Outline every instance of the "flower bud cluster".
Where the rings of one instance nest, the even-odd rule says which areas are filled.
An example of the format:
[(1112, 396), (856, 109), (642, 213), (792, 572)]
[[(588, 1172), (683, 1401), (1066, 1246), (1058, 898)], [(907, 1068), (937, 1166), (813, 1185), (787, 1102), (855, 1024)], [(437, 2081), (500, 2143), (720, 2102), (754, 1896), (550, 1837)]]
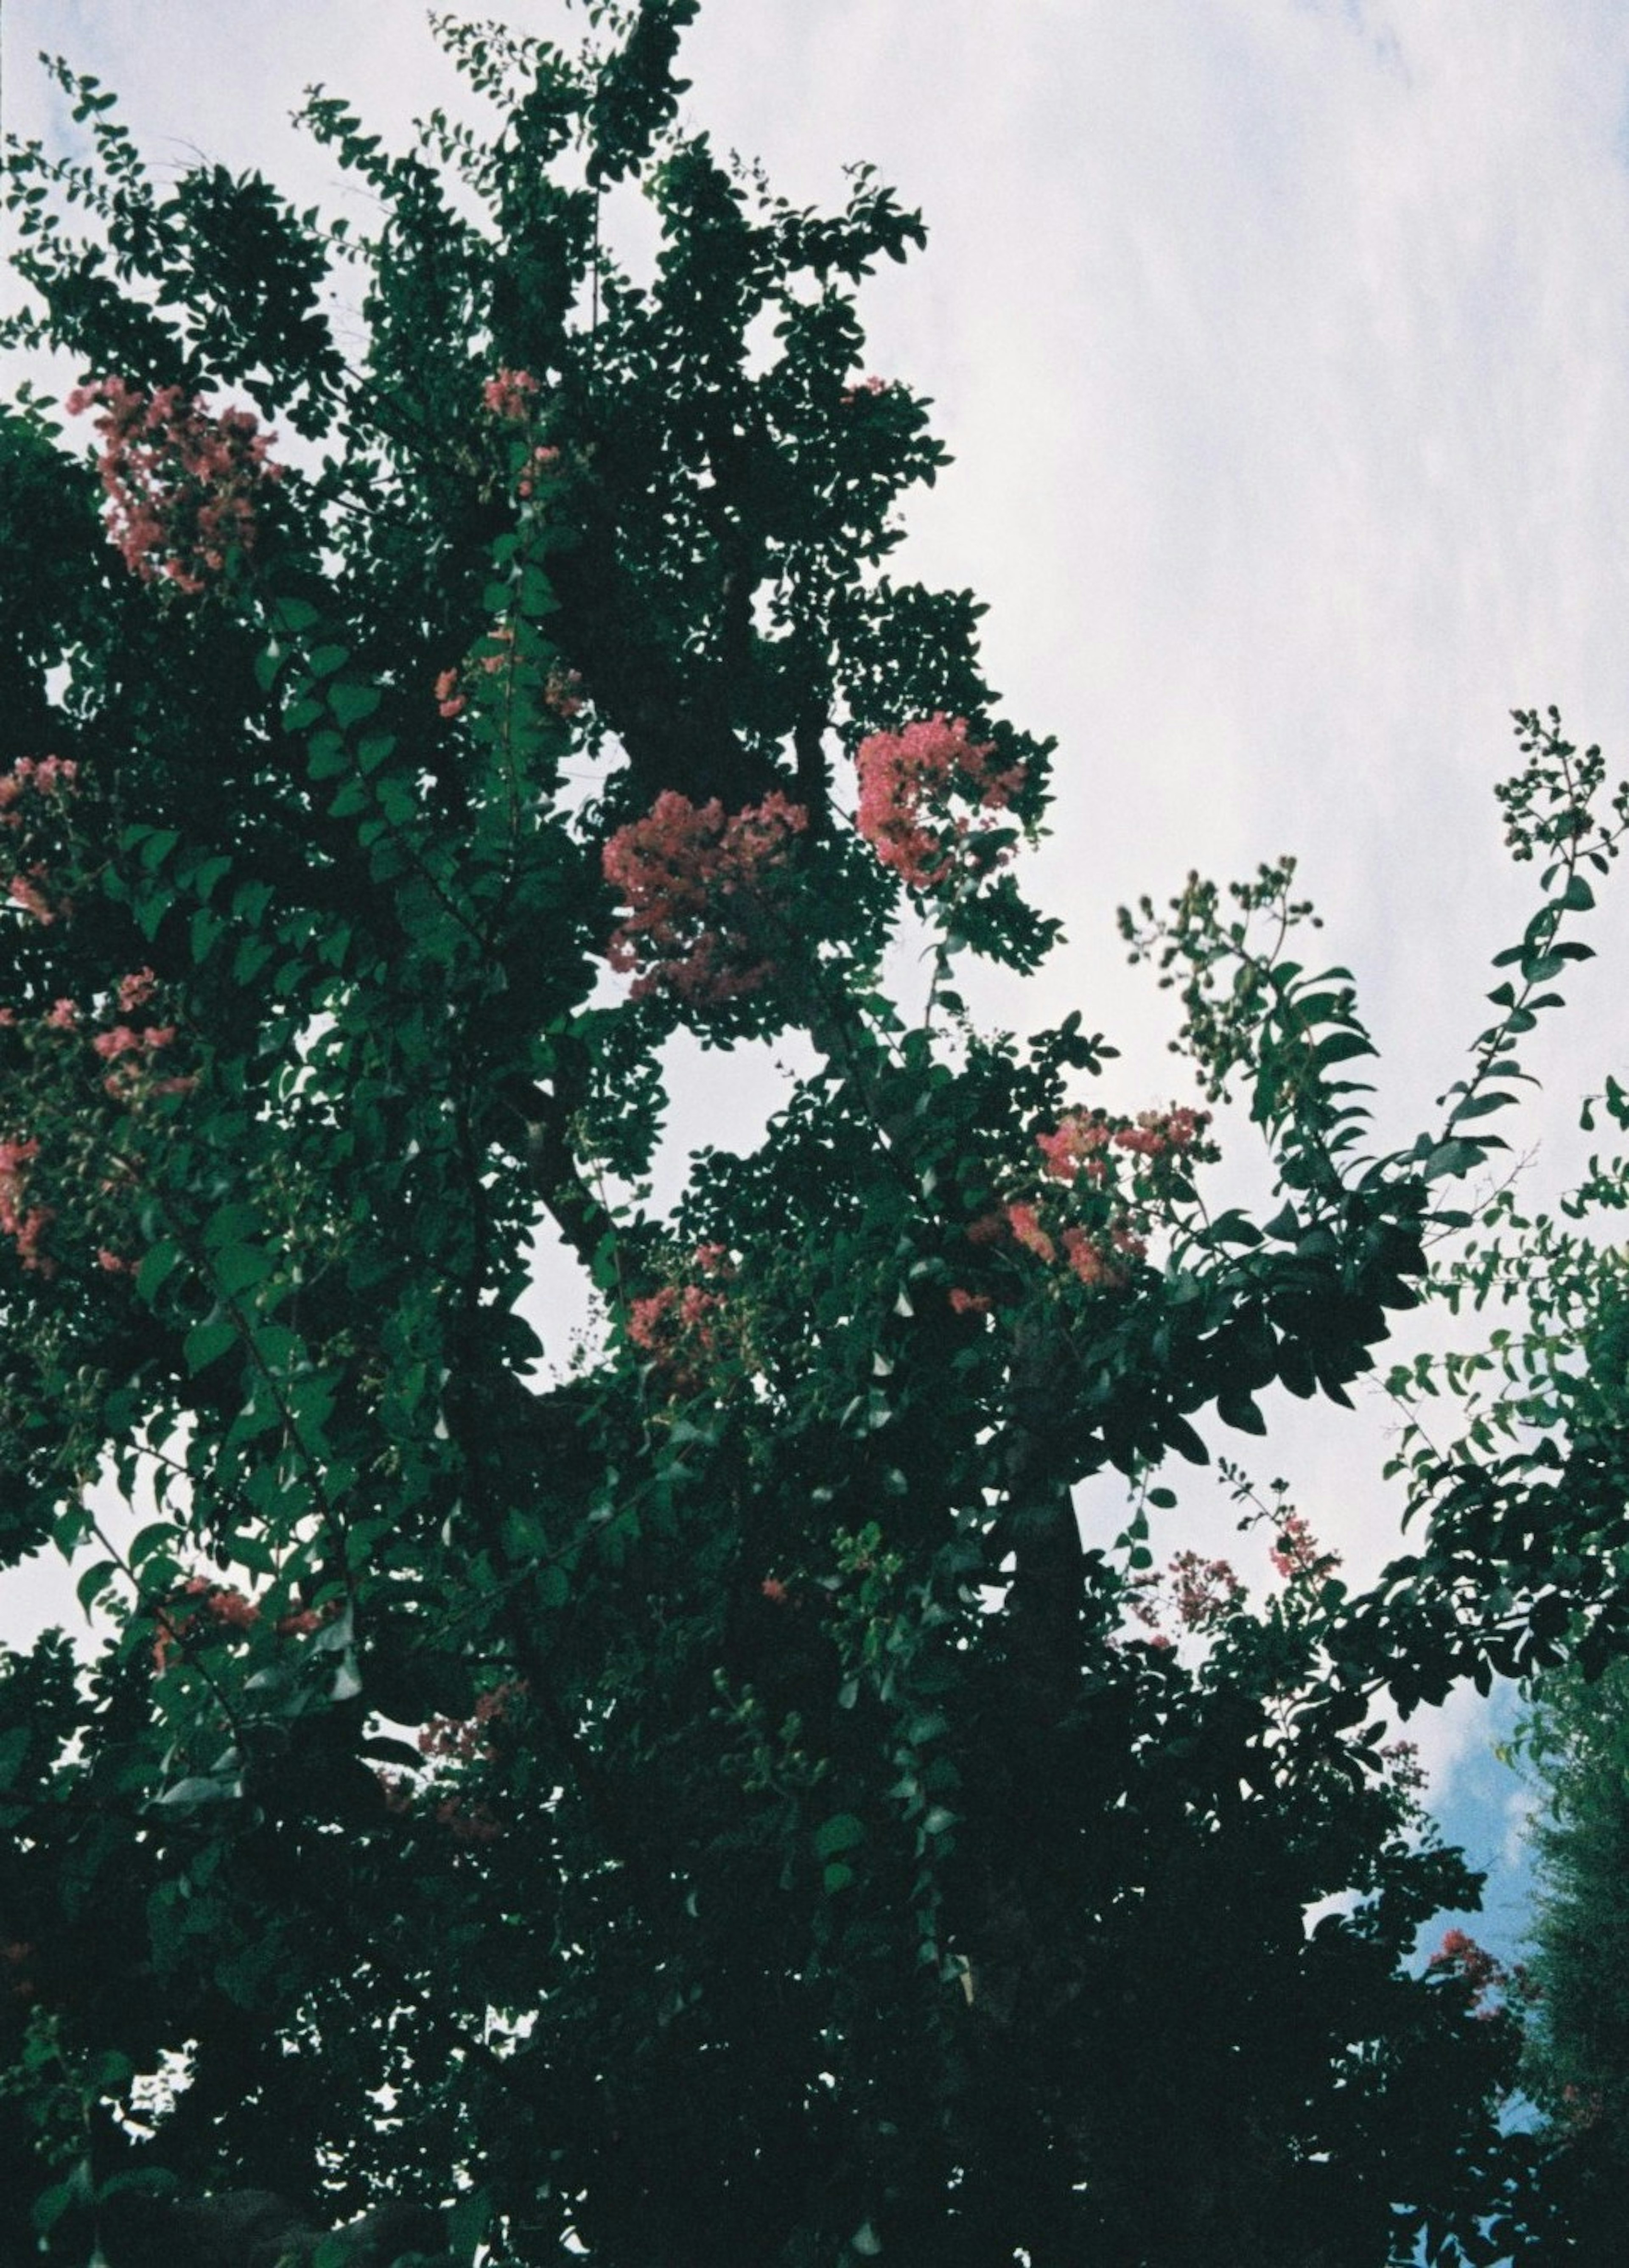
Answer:
[(109, 502), (108, 527), (130, 571), (144, 580), (167, 579), (186, 593), (197, 594), (224, 572), (232, 556), (247, 556), (256, 545), (258, 505), (265, 488), (283, 478), (283, 468), (267, 455), (272, 435), (261, 433), (253, 413), (232, 409), (214, 416), (175, 386), (148, 394), (111, 376), (71, 392), (64, 406), (73, 415), (100, 408), (95, 422), (102, 444), (99, 471)]

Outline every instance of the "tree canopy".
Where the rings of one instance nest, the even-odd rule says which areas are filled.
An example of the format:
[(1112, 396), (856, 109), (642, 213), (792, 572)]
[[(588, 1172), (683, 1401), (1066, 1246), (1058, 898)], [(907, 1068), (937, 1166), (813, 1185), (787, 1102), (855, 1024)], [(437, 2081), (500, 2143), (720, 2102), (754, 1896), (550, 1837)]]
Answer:
[[(0, 1659), (0, 2257), (468, 2262), (1060, 2264), (1271, 2268), (1568, 2259), (1568, 2125), (1511, 2127), (1523, 2025), (1468, 1938), (1418, 1964), (1420, 1929), (1479, 1885), (1428, 1829), (1391, 1718), (1454, 1688), (1623, 1651), (1623, 1493), (1575, 1447), (1558, 1471), (1419, 1452), (1420, 1549), (1354, 1593), (1299, 1510), (1238, 1480), (1232, 1508), (1272, 1534), (1276, 1587), (1251, 1600), (1228, 1563), (1160, 1540), (1181, 1473), (1263, 1429), (1266, 1388), (1343, 1405), (1426, 1282), (1427, 1238), (1473, 1226), (1462, 1189), (1482, 1167), (1629, 808), (1552, 715), (1524, 714), (1505, 815), (1536, 902), (1438, 1122), (1400, 1153), (1367, 1152), (1369, 1035), (1285, 863), (1125, 916), (1126, 939), (1181, 997), (1190, 1099), (1118, 1094), (1112, 1048), (1078, 1016), (1025, 1038), (977, 1029), (957, 988), (966, 954), (1031, 972), (1056, 939), (1015, 870), (1046, 814), (1055, 744), (1008, 722), (981, 671), (976, 599), (895, 578), (900, 500), (945, 461), (908, 382), (864, 375), (860, 287), (924, 230), (863, 167), (838, 213), (795, 209), (680, 121), (678, 42), (697, 0), (598, 1), (582, 48), (444, 21), (449, 60), (492, 107), (485, 135), (437, 112), (401, 154), (321, 89), (303, 122), (371, 197), (367, 230), (292, 210), (265, 180), (203, 162), (158, 183), (99, 85), (53, 63), (92, 155), (12, 146), (7, 179), (28, 304), (10, 339), (72, 358), (65, 405), (26, 390), (0, 416), (6, 918), (0, 941), (0, 1551), (70, 1554), (103, 1643), (88, 1662), (59, 1634)], [(642, 1189), (662, 1132), (666, 1043), (681, 1027), (716, 1051), (797, 1032), (814, 1060), (754, 1146), (702, 1152), (669, 1211)], [(1265, 1137), (1274, 1189), (1261, 1219), (1204, 1197), (1226, 1094)], [(548, 1235), (592, 1278), (598, 1326), (575, 1352), (522, 1314)], [(638, 182), (661, 231), (651, 280), (622, 272), (600, 226), (606, 192)], [(1123, 1480), (1125, 1529), (1087, 1550), (1071, 1491), (1096, 1474)], [(929, 944), (926, 1008), (888, 981), (901, 934)], [(341, 346), (329, 280), (357, 299), (362, 344)]]

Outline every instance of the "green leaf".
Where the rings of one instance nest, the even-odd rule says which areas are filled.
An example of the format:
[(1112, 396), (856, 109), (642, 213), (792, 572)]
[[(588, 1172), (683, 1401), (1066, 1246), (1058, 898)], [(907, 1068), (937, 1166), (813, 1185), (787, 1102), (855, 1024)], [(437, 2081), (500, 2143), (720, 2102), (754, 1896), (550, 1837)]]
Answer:
[(262, 1284), (274, 1270), (274, 1257), (261, 1247), (233, 1246), (217, 1255), (212, 1265), (217, 1290), (223, 1298), (231, 1298)]
[(823, 1860), (860, 1845), (865, 1838), (866, 1831), (862, 1820), (850, 1811), (834, 1815), (814, 1830), (811, 1840), (815, 1855)]
[(1444, 1140), (1431, 1150), (1426, 1161), (1423, 1178), (1427, 1182), (1445, 1177), (1458, 1178), (1473, 1170), (1483, 1162), (1486, 1149), (1481, 1141), (1467, 1138)]
[(321, 779), (337, 776), (346, 770), (349, 760), (343, 738), (339, 733), (326, 730), (312, 735), (307, 744), (308, 770), (312, 779)]
[(239, 1336), (237, 1324), (232, 1318), (217, 1313), (196, 1325), (188, 1332), (183, 1345), (183, 1359), (189, 1373), (195, 1375), (238, 1344)]
[(379, 688), (350, 679), (339, 679), (328, 687), (326, 696), (327, 705), (341, 729), (345, 731), (375, 713), (384, 698)]
[(1204, 1465), (1209, 1462), (1209, 1452), (1203, 1440), (1185, 1418), (1175, 1413), (1168, 1413), (1162, 1421), (1162, 1431), (1166, 1443), (1187, 1461), (1194, 1464)]
[(136, 1287), (140, 1297), (150, 1303), (158, 1291), (184, 1258), (180, 1246), (172, 1239), (162, 1239), (143, 1255), (136, 1272)]
[(318, 609), (307, 601), (296, 598), (284, 598), (274, 601), (269, 610), (271, 618), (277, 628), (296, 637), (314, 626), (319, 619)]
[(1509, 1093), (1500, 1091), (1486, 1091), (1471, 1096), (1458, 1105), (1452, 1115), (1450, 1124), (1457, 1124), (1464, 1120), (1489, 1114), (1515, 1102), (1518, 1099)]
[(102, 1560), (96, 1563), (80, 1576), (76, 1584), (76, 1594), (82, 1608), (88, 1615), (95, 1602), (116, 1580), (120, 1572), (115, 1563), (111, 1560)]
[(490, 2191), (479, 2187), (466, 2193), (456, 2200), (447, 2214), (447, 2249), (460, 2268), (471, 2268), (476, 2255), (485, 2241), (492, 2213)]
[(28, 1726), (13, 1727), (0, 1736), (0, 1791), (9, 1790), (15, 1783), (27, 1756), (32, 1737)]

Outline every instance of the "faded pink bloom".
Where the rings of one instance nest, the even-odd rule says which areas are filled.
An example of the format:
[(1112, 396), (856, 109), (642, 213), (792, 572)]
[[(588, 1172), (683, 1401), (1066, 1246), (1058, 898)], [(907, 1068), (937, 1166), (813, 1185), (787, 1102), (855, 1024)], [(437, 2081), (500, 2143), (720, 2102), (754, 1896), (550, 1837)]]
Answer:
[(205, 1602), (207, 1610), (213, 1620), (225, 1627), (244, 1630), (253, 1627), (260, 1619), (260, 1609), (257, 1604), (240, 1592), (229, 1587), (219, 1587), (210, 1590)]
[(450, 668), (442, 672), (436, 679), (434, 691), (439, 714), (447, 720), (456, 718), (466, 705), (466, 697), (458, 692), (459, 671)]
[(148, 967), (121, 977), (115, 990), (118, 1011), (127, 1014), (150, 1003), (156, 990), (157, 980), (154, 972)]
[(99, 1248), (96, 1256), (98, 1267), (106, 1273), (135, 1273), (138, 1263), (135, 1260), (124, 1258), (106, 1248)]
[(789, 1594), (786, 1584), (776, 1577), (770, 1576), (763, 1579), (759, 1587), (762, 1595), (774, 1605), (780, 1607), (788, 1604)]
[(542, 697), (546, 707), (563, 719), (569, 719), (580, 711), (583, 704), (581, 689), (583, 680), (576, 669), (550, 668), (545, 683)]
[(959, 1286), (953, 1286), (948, 1293), (949, 1302), (953, 1311), (958, 1314), (982, 1314), (989, 1312), (992, 1303), (988, 1294), (976, 1293)]
[(1209, 1115), (1186, 1107), (1174, 1107), (1169, 1113), (1149, 1112), (1141, 1114), (1135, 1125), (1117, 1129), (1112, 1138), (1115, 1144), (1126, 1151), (1154, 1157), (1190, 1148), (1200, 1138), (1209, 1121)]
[(1053, 1132), (1038, 1134), (1037, 1142), (1049, 1174), (1066, 1182), (1073, 1182), (1083, 1166), (1090, 1178), (1101, 1179), (1104, 1171), (1104, 1161), (1097, 1155), (1112, 1137), (1107, 1116), (1101, 1111), (1076, 1111), (1068, 1112)]
[(47, 1027), (53, 1029), (71, 1031), (77, 1027), (79, 1013), (77, 1004), (70, 998), (62, 998), (55, 1002), (44, 1019)]
[(979, 1248), (987, 1247), (1001, 1241), (1009, 1232), (1010, 1226), (1004, 1210), (998, 1209), (980, 1216), (968, 1226), (965, 1233), (968, 1241)]

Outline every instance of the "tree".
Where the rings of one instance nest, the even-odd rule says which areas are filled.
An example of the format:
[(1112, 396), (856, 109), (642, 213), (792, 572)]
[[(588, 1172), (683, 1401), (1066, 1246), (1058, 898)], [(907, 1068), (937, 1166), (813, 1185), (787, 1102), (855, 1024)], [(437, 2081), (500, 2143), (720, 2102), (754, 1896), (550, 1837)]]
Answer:
[[(1539, 1799), (1531, 1830), (1538, 1881), (1530, 1960), (1515, 1981), (1526, 2010), (1523, 2089), (1544, 2112), (1553, 2151), (1548, 2187), (1581, 2257), (1604, 2257), (1616, 2243), (1629, 2132), (1629, 1962), (1622, 1893), (1629, 1834), (1625, 1806), (1625, 1506), (1629, 1456), (1625, 1403), (1625, 1257), (1615, 1221), (1629, 1201), (1629, 1177), (1621, 1157), (1596, 1157), (1556, 1213), (1523, 1211), (1512, 1183), (1483, 1211), (1477, 1240), (1439, 1276), (1435, 1288), (1457, 1313), (1506, 1314), (1477, 1344), (1397, 1374), (1393, 1388), (1416, 1405), (1438, 1395), (1454, 1410), (1462, 1431), (1445, 1448), (1432, 1441), (1428, 1418), (1413, 1423), (1399, 1461), (1437, 1536), (1481, 1557), (1488, 1588), (1530, 1599), (1549, 1637), (1530, 1659), (1525, 1713), (1514, 1747)], [(1598, 1108), (1620, 1130), (1629, 1120), (1629, 1097), (1611, 1076), (1603, 1096), (1586, 1102), (1582, 1124), (1592, 1131)]]
[[(14, 2257), (217, 2251), (221, 2210), (334, 2259), (444, 2223), (456, 2257), (606, 2262), (1323, 2264), (1548, 2257), (1539, 2146), (1500, 2126), (1521, 2042), (1463, 1949), (1415, 1971), (1419, 1927), (1478, 1887), (1420, 1820), (1408, 1764), (1377, 1714), (1557, 1648), (1549, 1581), (1493, 1602), (1425, 1558), (1354, 1598), (1297, 1512), (1237, 1497), (1273, 1533), (1281, 1587), (1254, 1606), (1222, 1559), (1155, 1560), (1170, 1456), (1202, 1465), (1216, 1425), (1260, 1433), (1265, 1387), (1341, 1402), (1422, 1281), (1427, 1231), (1468, 1225), (1443, 1195), (1487, 1157), (1516, 1045), (1580, 946), (1557, 933), (1617, 846), (1599, 763), (1531, 718), (1513, 810), (1552, 860), (1498, 1011), (1435, 1129), (1405, 1154), (1363, 1159), (1365, 1035), (1345, 970), (1309, 970), (1288, 865), (1126, 923), (1185, 999), (1193, 1100), (1141, 1110), (1080, 1099), (1113, 1053), (1075, 1018), (1024, 1042), (974, 1029), (955, 986), (964, 953), (1031, 970), (1054, 939), (1011, 872), (1046, 811), (1053, 746), (1007, 724), (980, 671), (975, 600), (893, 579), (897, 500), (944, 461), (906, 385), (862, 379), (856, 286), (923, 230), (865, 170), (839, 215), (793, 210), (676, 124), (686, 0), (593, 7), (584, 51), (444, 23), (448, 54), (495, 111), (487, 138), (438, 113), (401, 157), (319, 91), (305, 122), (371, 193), (380, 219), (365, 239), (208, 164), (160, 189), (98, 85), (53, 65), (94, 146), (90, 165), (14, 149), (9, 189), (32, 306), (11, 336), (74, 358), (69, 425), (26, 393), (1, 426), (11, 667), (0, 1221), (4, 1551), (75, 1554), (107, 1643), (88, 1670), (54, 1637), (0, 1679), (0, 2046), (11, 2061), (0, 2243)], [(661, 1127), (664, 1045), (682, 1027), (718, 1049), (796, 1030), (817, 1055), (756, 1150), (704, 1152), (669, 1217), (639, 1194)], [(1266, 1138), (1280, 1203), (1265, 1223), (1204, 1204), (1214, 1104), (1233, 1082)], [(572, 1366), (518, 1313), (546, 1229), (592, 1275), (604, 1329)], [(604, 192), (637, 176), (662, 225), (655, 283), (621, 275), (601, 239)], [(1082, 1550), (1071, 1488), (1122, 1474), (1127, 1524), (1113, 1550)], [(927, 1013), (909, 1020), (879, 972), (902, 925), (934, 952)], [(343, 356), (322, 311), (330, 250), (360, 285), (366, 350)], [(99, 1475), (150, 1514), (125, 1544), (97, 1514)]]

